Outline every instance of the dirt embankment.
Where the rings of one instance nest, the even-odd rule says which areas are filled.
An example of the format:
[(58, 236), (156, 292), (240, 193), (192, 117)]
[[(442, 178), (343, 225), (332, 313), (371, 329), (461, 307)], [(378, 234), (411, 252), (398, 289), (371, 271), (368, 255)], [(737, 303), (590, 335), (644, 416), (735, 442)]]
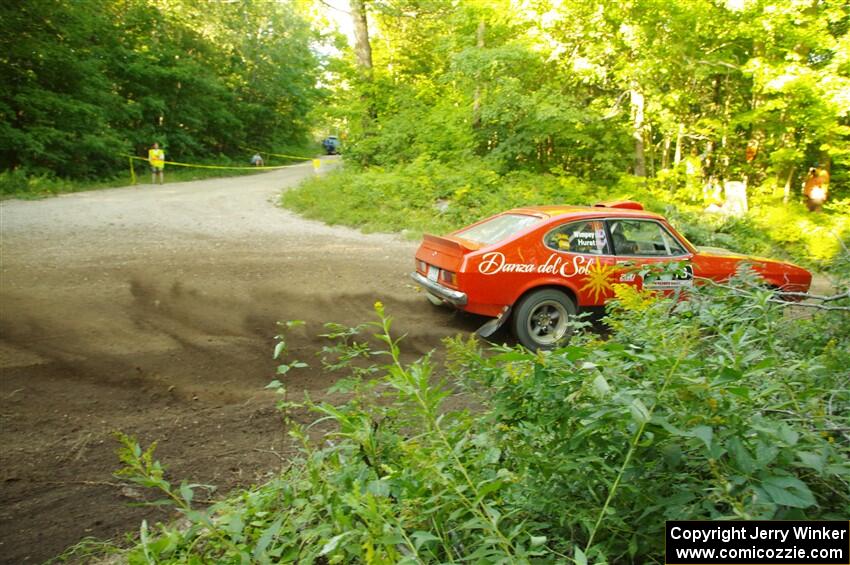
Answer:
[(443, 336), (474, 329), (479, 321), (429, 306), (407, 280), (415, 244), (385, 235), (369, 235), (304, 220), (273, 205), (278, 192), (312, 173), (308, 165), (253, 176), (158, 186), (149, 185), (70, 195), (42, 201), (8, 201), (0, 203), (2, 269), (0, 289), (0, 562), (12, 563), (41, 562), (87, 536), (111, 538), (136, 529), (141, 520), (167, 520), (167, 512), (129, 506), (138, 495), (111, 475), (118, 465), (112, 433), (119, 429), (146, 444), (159, 440), (158, 457), (167, 464), (169, 477), (216, 485), (220, 492), (265, 481), (293, 455), (274, 405), (275, 395), (262, 388), (274, 377), (275, 363), (271, 357), (278, 321), (298, 319), (308, 323), (289, 337), (292, 355), (312, 365), (286, 376), (289, 391), (298, 398), (304, 390), (320, 398), (335, 376), (321, 373), (315, 353), (322, 347), (322, 324), (330, 321), (352, 325), (373, 319), (372, 304), (380, 298), (396, 320), (397, 331), (411, 334), (406, 347), (413, 355), (434, 348)]

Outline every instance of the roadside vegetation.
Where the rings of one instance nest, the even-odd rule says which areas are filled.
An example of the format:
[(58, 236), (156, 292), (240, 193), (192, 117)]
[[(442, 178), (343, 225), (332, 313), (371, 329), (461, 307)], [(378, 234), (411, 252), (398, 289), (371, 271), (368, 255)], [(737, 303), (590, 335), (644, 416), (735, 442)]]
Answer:
[[(165, 150), (166, 160), (197, 164), (246, 165), (255, 150), (285, 153), (311, 145), (310, 112), (325, 94), (316, 84), (323, 67), (311, 44), (319, 39), (307, 12), (293, 2), (216, 2), (208, 5), (186, 0), (163, 3), (152, 0), (81, 0), (72, 2), (36, 1), (4, 3), (0, 9), (0, 151), (0, 192), (3, 196), (53, 193), (109, 185), (119, 176), (122, 184), (129, 184), (128, 154), (146, 158), (148, 148), (156, 141)], [(166, 166), (169, 181), (209, 177), (212, 173), (199, 169), (189, 172)], [(144, 171), (146, 163), (137, 162), (137, 173)]]
[[(93, 180), (76, 180), (58, 177), (47, 173), (39, 175), (28, 174), (22, 170), (7, 171), (0, 173), (0, 198), (35, 199), (66, 193), (128, 186), (132, 184), (131, 168), (126, 157), (118, 174)], [(249, 170), (250, 164), (247, 156), (236, 159), (224, 155), (220, 155), (213, 160), (196, 161), (191, 164), (202, 167), (187, 167), (166, 165), (165, 174), (167, 183), (180, 182), (213, 178), (255, 174), (259, 171)], [(320, 153), (319, 144), (306, 144), (299, 147), (287, 147), (274, 151), (303, 159), (283, 158), (269, 155), (265, 157), (265, 166), (279, 166), (302, 163)], [(151, 180), (149, 166), (145, 161), (134, 160), (135, 184), (149, 184)], [(229, 169), (225, 167), (241, 167), (241, 169)]]
[[(566, 348), (534, 354), (520, 348), (485, 347), (473, 339), (449, 338), (439, 364), (431, 354), (407, 365), (400, 360), (405, 340), (392, 332), (392, 319), (377, 302), (377, 321), (353, 328), (329, 325), (322, 366), (341, 373), (334, 390), (348, 393), (349, 401), (337, 406), (286, 397), (286, 373), (302, 361), (288, 360), (280, 380), (269, 384), (281, 395), (278, 405), (291, 436), (301, 444), (301, 455), (278, 478), (205, 508), (193, 501), (206, 493), (202, 485), (172, 483), (152, 451), (121, 435), (121, 478), (156, 490), (182, 517), (169, 525), (144, 525), (133, 549), (111, 548), (130, 563), (259, 562), (338, 563), (439, 563), (463, 560), (484, 563), (579, 563), (656, 562), (662, 559), (665, 519), (845, 519), (850, 508), (850, 437), (846, 415), (850, 402), (846, 370), (848, 300), (832, 302), (805, 318), (758, 286), (745, 270), (727, 285), (697, 288), (684, 301), (656, 296), (621, 285), (604, 321), (607, 338), (581, 328)], [(333, 431), (317, 442), (286, 416), (303, 405), (314, 411), (318, 422), (333, 423)], [(286, 357), (285, 335), (275, 352)]]
[(824, 205), (824, 213), (812, 215), (800, 201), (782, 203), (782, 196), (775, 196), (769, 186), (751, 193), (748, 213), (740, 217), (717, 213), (706, 213), (702, 199), (688, 199), (664, 180), (624, 176), (609, 185), (592, 183), (573, 177), (518, 171), (500, 175), (480, 160), (453, 166), (422, 159), (390, 170), (346, 168), (306, 182), (296, 190), (287, 191), (281, 198), (284, 205), (308, 217), (334, 224), (348, 225), (367, 231), (391, 232), (400, 231), (410, 238), (419, 238), (423, 232), (445, 234), (478, 220), (513, 207), (552, 204), (590, 205), (605, 200), (633, 199), (640, 202), (648, 209), (665, 215), (693, 244), (721, 247), (740, 252), (790, 260), (820, 270), (830, 270), (842, 249), (850, 240), (850, 198), (836, 199)]
[[(496, 2), (456, 3), (444, 2), (356, 3), (368, 21), (369, 35), (358, 35), (352, 53), (336, 67), (339, 84), (326, 118), (342, 127), (345, 170), (311, 182), (282, 196), (284, 205), (311, 217), (370, 230), (444, 233), (515, 205), (589, 203), (628, 196), (656, 211), (668, 213), (693, 242), (792, 259), (809, 266), (827, 268), (850, 235), (850, 10), (845, 3), (827, 1), (814, 4), (688, 0), (673, 2), (643, 0), (618, 5), (579, 2), (509, 5)], [(725, 214), (705, 214), (704, 209), (724, 199), (712, 190), (730, 181), (745, 182), (751, 212), (738, 218)], [(830, 199), (820, 215), (807, 211), (802, 188), (814, 166), (830, 171)]]

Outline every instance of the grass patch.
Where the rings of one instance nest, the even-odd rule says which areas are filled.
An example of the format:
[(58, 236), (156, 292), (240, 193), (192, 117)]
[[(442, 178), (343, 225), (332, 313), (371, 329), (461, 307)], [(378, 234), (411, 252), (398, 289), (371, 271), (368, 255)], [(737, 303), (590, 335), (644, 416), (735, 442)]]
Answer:
[(329, 223), (355, 227), (364, 231), (399, 232), (416, 239), (424, 232), (447, 233), (484, 217), (518, 206), (554, 204), (592, 204), (599, 201), (626, 198), (641, 201), (647, 209), (664, 214), (695, 244), (726, 247), (739, 252), (786, 259), (817, 269), (829, 269), (841, 248), (841, 241), (850, 238), (850, 199), (830, 201), (822, 214), (809, 213), (801, 202), (784, 203), (768, 189), (751, 191), (749, 213), (741, 219), (705, 213), (703, 203), (685, 191), (672, 188), (669, 180), (643, 179), (625, 176), (614, 184), (596, 184), (569, 176), (516, 171), (501, 176), (480, 160), (471, 160), (460, 165), (446, 164), (423, 158), (387, 170), (376, 167), (363, 170), (346, 168), (309, 180), (299, 187), (282, 194), (283, 205), (308, 217)]

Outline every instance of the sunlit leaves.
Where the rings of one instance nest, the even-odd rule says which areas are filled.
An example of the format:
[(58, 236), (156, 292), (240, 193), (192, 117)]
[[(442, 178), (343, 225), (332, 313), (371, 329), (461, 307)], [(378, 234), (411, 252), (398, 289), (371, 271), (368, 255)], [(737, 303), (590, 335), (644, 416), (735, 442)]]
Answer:
[(311, 46), (314, 36), (309, 23), (292, 2), (215, 2), (203, 5), (190, 1), (159, 2), (152, 0), (81, 0), (77, 2), (6, 3), (2, 10), (2, 53), (0, 109), (4, 117), (0, 131), (0, 167), (79, 178), (114, 175), (118, 164), (126, 164), (125, 153), (140, 153), (157, 140), (172, 160), (191, 161), (221, 154), (244, 155), (246, 144), (271, 150), (275, 145), (296, 145), (305, 141), (309, 127), (307, 116), (321, 94), (315, 84), (321, 65)]

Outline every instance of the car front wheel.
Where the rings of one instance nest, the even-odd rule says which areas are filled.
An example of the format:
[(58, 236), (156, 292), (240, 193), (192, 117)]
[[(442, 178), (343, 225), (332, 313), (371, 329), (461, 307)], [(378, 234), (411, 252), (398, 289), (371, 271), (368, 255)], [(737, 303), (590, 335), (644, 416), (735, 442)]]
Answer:
[(569, 322), (576, 313), (576, 307), (573, 301), (563, 292), (553, 289), (543, 289), (532, 292), (521, 299), (514, 310), (512, 322), (513, 331), (518, 340), (525, 346), (534, 351), (541, 349), (552, 349), (566, 341), (572, 331)]

